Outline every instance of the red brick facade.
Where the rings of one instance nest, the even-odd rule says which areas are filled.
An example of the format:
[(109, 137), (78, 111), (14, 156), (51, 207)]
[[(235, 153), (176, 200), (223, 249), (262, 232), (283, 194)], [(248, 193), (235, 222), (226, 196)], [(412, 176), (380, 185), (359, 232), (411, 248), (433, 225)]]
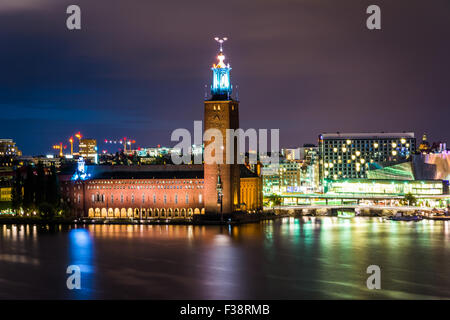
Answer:
[(97, 179), (92, 180), (63, 182), (62, 187), (64, 198), (72, 207), (75, 215), (79, 217), (128, 218), (132, 217), (144, 219), (151, 218), (183, 218), (204, 212), (204, 186), (203, 179)]
[[(88, 168), (98, 172), (91, 179), (73, 181), (68, 177), (61, 177), (61, 186), (63, 199), (71, 208), (74, 215), (78, 217), (117, 218), (160, 219), (190, 218), (195, 214), (204, 214), (208, 195), (205, 193), (206, 183), (203, 177), (203, 165), (157, 166), (153, 165), (147, 166), (140, 166), (93, 166)], [(237, 210), (256, 212), (262, 209), (262, 179), (242, 166), (239, 177), (241, 201)], [(212, 202), (217, 206), (217, 201), (214, 182), (214, 198)], [(166, 178), (157, 178), (162, 175)]]

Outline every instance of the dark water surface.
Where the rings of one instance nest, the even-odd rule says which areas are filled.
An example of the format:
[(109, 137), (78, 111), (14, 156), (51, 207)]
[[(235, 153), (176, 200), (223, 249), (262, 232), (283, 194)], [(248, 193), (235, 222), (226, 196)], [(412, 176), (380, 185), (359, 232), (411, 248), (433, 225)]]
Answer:
[[(35, 226), (0, 225), (0, 299), (51, 299), (55, 298), (72, 299), (250, 299), (385, 299), (450, 298), (450, 222), (437, 221), (405, 222), (384, 221), (378, 218), (357, 218), (350, 220), (329, 217), (325, 218), (292, 218), (234, 227), (204, 226), (97, 225), (48, 231)], [(370, 265), (381, 266), (381, 290), (368, 290), (366, 286), (366, 268)], [(81, 290), (68, 290), (66, 284), (67, 277), (66, 270), (69, 265), (78, 265), (81, 269)]]

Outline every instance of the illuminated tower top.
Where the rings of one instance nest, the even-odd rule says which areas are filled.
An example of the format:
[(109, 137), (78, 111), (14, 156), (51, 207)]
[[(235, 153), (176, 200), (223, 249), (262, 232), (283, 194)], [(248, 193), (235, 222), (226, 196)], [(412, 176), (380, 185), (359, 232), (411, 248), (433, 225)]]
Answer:
[(224, 62), (225, 56), (223, 53), (223, 43), (229, 39), (225, 38), (220, 39), (217, 36), (215, 39), (220, 45), (220, 50), (217, 57), (218, 61), (218, 65), (214, 64), (211, 70), (213, 71), (213, 82), (211, 86), (211, 93), (212, 97), (211, 100), (231, 100), (232, 86), (230, 80), (230, 72), (231, 68), (229, 64), (227, 66)]

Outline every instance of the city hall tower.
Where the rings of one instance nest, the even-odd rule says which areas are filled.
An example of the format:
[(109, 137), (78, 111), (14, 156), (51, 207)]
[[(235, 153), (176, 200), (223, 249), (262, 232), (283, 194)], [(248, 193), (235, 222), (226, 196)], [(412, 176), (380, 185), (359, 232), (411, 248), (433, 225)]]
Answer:
[[(211, 88), (211, 97), (204, 102), (204, 128), (205, 132), (209, 129), (216, 129), (220, 131), (222, 136), (221, 147), (222, 145), (222, 163), (215, 161), (216, 157), (214, 151), (210, 154), (204, 153), (204, 173), (205, 185), (204, 193), (205, 209), (206, 213), (219, 214), (225, 214), (237, 211), (240, 207), (240, 175), (239, 166), (236, 161), (237, 159), (237, 138), (231, 140), (233, 153), (231, 164), (226, 161), (230, 146), (226, 146), (227, 129), (233, 129), (235, 130), (239, 128), (239, 102), (231, 98), (232, 88), (230, 74), (231, 68), (229, 64), (225, 64), (225, 56), (223, 52), (223, 43), (227, 38), (220, 39), (214, 38), (220, 45), (220, 49), (217, 57), (218, 63), (213, 65), (212, 69), (213, 77)], [(215, 142), (213, 137), (210, 141), (205, 140), (205, 151), (210, 144)]]

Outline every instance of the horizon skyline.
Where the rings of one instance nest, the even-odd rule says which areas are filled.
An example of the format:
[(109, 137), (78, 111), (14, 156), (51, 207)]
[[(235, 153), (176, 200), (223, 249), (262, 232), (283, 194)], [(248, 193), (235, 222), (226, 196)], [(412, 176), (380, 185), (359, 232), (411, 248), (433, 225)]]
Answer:
[[(6, 137), (8, 138), (0, 138), (0, 140), (4, 139), (5, 140), (9, 139), (16, 143), (16, 145), (21, 152), (22, 152), (22, 156), (44, 156), (52, 154), (55, 155), (60, 152), (49, 147), (49, 149), (54, 151), (49, 152), (30, 154), (24, 153), (20, 146), (19, 146), (14, 138)], [(143, 146), (145, 145), (138, 145), (131, 150), (134, 151), (139, 149), (160, 148), (174, 148), (176, 142), (172, 142), (173, 145), (166, 145), (160, 144)], [(314, 145), (315, 147), (319, 146), (317, 142), (311, 143), (306, 142), (300, 144), (296, 146), (290, 146), (286, 147), (280, 144), (280, 153), (282, 149), (295, 149), (305, 147), (309, 145)], [(412, 133), (407, 131), (397, 132), (386, 132), (380, 131), (378, 132), (357, 132), (359, 133), (369, 134), (384, 133)], [(324, 134), (355, 134), (356, 132), (341, 132), (323, 132), (317, 135)], [(413, 131), (415, 140), (418, 146), (422, 140), (423, 134), (419, 136)], [(97, 145), (106, 143), (105, 141), (96, 139), (95, 137), (84, 137), (81, 139), (94, 139), (97, 141)], [(124, 150), (119, 148), (115, 150), (109, 150), (105, 149), (107, 154), (114, 154)], [(433, 141), (427, 140), (431, 145), (435, 143), (442, 143), (447, 144), (447, 142), (441, 140)], [(70, 154), (70, 150), (69, 145), (62, 143), (67, 147), (63, 153), (66, 155)], [(102, 150), (98, 149), (98, 154), (102, 154)], [(115, 145), (120, 146), (120, 143), (114, 143)], [(77, 146), (74, 142), (74, 148)], [(76, 153), (75, 149), (73, 153)], [(121, 139), (115, 140), (117, 141)]]

